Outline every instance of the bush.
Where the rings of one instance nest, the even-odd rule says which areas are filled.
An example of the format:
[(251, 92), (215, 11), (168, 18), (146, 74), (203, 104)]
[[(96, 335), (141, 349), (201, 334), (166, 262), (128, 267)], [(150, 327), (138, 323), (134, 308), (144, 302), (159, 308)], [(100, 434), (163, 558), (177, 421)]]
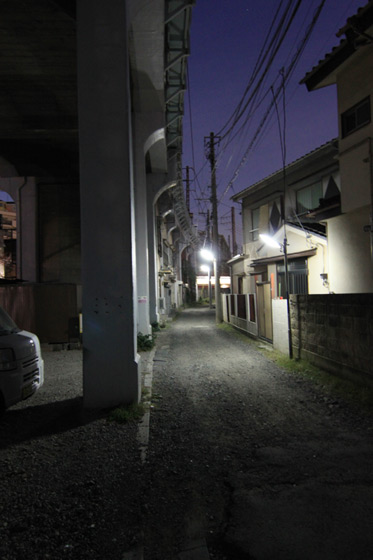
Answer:
[(137, 350), (140, 351), (149, 351), (154, 347), (155, 343), (155, 336), (153, 335), (145, 335), (140, 332), (139, 332), (137, 336)]

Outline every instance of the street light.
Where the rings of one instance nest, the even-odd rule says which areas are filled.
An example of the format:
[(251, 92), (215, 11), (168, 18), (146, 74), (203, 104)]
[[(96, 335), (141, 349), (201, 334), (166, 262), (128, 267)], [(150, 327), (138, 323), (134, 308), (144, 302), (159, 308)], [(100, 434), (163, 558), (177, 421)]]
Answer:
[(208, 261), (214, 261), (214, 257), (213, 253), (209, 250), (205, 248), (204, 248), (200, 250), (200, 253), (201, 257)]
[(267, 245), (273, 248), (281, 249), (281, 245), (272, 237), (266, 234), (259, 234), (260, 239)]

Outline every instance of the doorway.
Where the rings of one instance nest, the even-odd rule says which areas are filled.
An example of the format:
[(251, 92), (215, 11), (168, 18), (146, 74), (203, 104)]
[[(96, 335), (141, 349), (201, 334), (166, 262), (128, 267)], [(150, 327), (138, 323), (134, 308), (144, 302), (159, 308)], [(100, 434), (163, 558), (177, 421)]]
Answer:
[(258, 321), (259, 337), (264, 338), (270, 341), (274, 340), (273, 339), (272, 316), (272, 303), (271, 282), (257, 282), (257, 290), (258, 312)]

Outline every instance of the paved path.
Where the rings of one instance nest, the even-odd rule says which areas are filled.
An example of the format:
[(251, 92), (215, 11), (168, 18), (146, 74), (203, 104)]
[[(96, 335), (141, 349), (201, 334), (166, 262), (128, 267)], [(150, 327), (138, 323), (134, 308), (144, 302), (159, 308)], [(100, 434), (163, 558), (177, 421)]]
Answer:
[(150, 439), (144, 469), (144, 560), (201, 560), (205, 559), (306, 560), (369, 560), (373, 558), (373, 450), (371, 417), (361, 415), (333, 395), (326, 395), (307, 381), (283, 371), (260, 354), (254, 346), (216, 326), (213, 313), (206, 309), (190, 309), (183, 312), (158, 338), (153, 370), (153, 408), (150, 415)]

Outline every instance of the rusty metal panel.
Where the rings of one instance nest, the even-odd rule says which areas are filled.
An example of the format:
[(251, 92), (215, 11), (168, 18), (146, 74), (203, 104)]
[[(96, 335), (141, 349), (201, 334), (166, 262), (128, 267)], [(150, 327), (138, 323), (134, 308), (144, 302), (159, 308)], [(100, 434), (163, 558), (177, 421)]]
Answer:
[(69, 342), (69, 322), (72, 317), (78, 317), (76, 284), (21, 284), (19, 285), (12, 285), (0, 286), (0, 304), (11, 316), (20, 328), (34, 332), (43, 343), (62, 343)]

